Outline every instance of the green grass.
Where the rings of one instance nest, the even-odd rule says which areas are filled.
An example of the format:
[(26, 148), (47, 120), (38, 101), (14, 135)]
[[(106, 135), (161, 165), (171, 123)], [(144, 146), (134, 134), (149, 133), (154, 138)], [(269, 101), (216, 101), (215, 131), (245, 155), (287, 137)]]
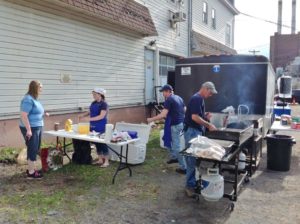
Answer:
[(8, 148), (4, 148), (0, 149), (0, 162), (3, 163), (15, 163), (18, 155), (20, 153), (21, 149), (13, 148), (6, 147)]
[(141, 165), (133, 166), (133, 178), (128, 178), (128, 170), (121, 171), (116, 178), (116, 182), (113, 186), (111, 182), (118, 163), (112, 162), (110, 167), (106, 169), (101, 169), (98, 167), (90, 165), (83, 165), (69, 164), (56, 171), (48, 172), (41, 181), (26, 181), (18, 174), (4, 181), (0, 188), (0, 192), (7, 192), (4, 194), (0, 194), (0, 214), (6, 214), (10, 218), (9, 222), (35, 223), (31, 220), (42, 220), (49, 218), (48, 211), (62, 211), (70, 215), (74, 219), (69, 220), (72, 224), (80, 210), (87, 210), (92, 209), (107, 199), (127, 197), (131, 200), (141, 200), (150, 199), (155, 201), (158, 197), (159, 183), (153, 182), (152, 177), (166, 168), (165, 161), (167, 155), (166, 151), (159, 148), (159, 130), (157, 129), (152, 131), (147, 148), (147, 154), (145, 162)]

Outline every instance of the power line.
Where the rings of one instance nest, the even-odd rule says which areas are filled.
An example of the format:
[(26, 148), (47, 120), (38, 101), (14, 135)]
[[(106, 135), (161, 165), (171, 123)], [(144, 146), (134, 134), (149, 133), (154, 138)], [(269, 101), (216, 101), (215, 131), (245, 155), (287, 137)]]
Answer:
[(268, 47), (269, 47), (270, 43), (264, 43), (266, 44), (257, 45), (246, 48), (236, 49), (239, 51), (247, 51), (252, 48), (253, 49), (262, 49)]
[[(259, 17), (254, 16), (246, 13), (240, 12), (240, 14), (254, 19), (266, 22), (271, 24), (278, 25), (278, 23), (273, 21), (264, 19)], [(282, 24), (282, 27), (289, 28), (290, 28), (292, 27), (284, 24)]]

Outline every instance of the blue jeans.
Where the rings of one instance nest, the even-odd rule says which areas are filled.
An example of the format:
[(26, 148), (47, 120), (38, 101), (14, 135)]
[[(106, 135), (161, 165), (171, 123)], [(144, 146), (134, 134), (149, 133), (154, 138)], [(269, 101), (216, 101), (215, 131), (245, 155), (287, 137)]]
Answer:
[(97, 150), (97, 154), (100, 155), (106, 156), (110, 153), (109, 152), (107, 145), (102, 143), (95, 143), (96, 148)]
[(27, 160), (34, 161), (36, 161), (36, 157), (40, 149), (42, 136), (42, 131), (43, 127), (33, 127), (31, 128), (32, 134), (31, 138), (28, 141), (26, 135), (27, 131), (25, 127), (20, 127), (21, 132), (24, 138), (27, 148)]
[(181, 137), (181, 133), (183, 129), (183, 123), (179, 123), (181, 124), (173, 125), (171, 127), (171, 134), (172, 140), (170, 153), (173, 158), (177, 158), (179, 163), (180, 168), (184, 170), (186, 169), (186, 165), (183, 157), (180, 153), (181, 149), (180, 139)]
[[(187, 156), (185, 157), (186, 163), (186, 187), (191, 188), (195, 188), (196, 186), (195, 168), (196, 166), (196, 159), (195, 157)], [(198, 135), (202, 135), (202, 133), (200, 130), (193, 128), (189, 127), (184, 133), (186, 147), (188, 147), (190, 146), (189, 141), (198, 136)]]

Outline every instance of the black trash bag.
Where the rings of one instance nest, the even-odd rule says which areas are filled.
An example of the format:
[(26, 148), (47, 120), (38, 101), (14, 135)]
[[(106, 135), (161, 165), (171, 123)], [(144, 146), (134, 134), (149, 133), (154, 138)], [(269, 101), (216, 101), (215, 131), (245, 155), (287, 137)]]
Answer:
[(92, 159), (91, 152), (90, 142), (75, 139), (71, 140), (73, 141), (74, 152), (72, 156), (72, 162), (76, 163), (77, 164), (90, 164), (92, 163)]

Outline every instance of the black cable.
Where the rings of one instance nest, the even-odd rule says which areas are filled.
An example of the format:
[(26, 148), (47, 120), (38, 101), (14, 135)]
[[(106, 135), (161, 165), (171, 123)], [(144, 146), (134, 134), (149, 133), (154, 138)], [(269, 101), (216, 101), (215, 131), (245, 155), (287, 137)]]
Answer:
[[(239, 14), (252, 18), (258, 20), (262, 21), (276, 25), (280, 25), (278, 23), (273, 21), (264, 19), (259, 17), (254, 16), (246, 13), (240, 12)], [(283, 26), (281, 27), (290, 28), (292, 27), (284, 24), (280, 24)]]

